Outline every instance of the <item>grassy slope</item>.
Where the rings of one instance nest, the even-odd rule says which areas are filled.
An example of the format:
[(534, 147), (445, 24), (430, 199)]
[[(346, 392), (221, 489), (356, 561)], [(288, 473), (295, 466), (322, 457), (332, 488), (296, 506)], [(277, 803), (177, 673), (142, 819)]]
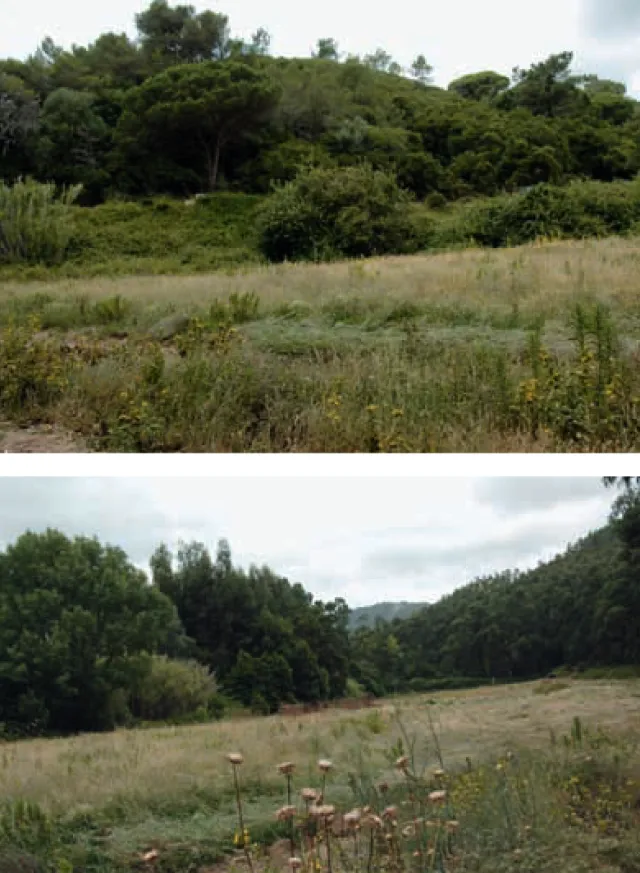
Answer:
[(28, 281), (32, 279), (77, 277), (205, 272), (245, 263), (254, 263), (260, 260), (253, 228), (255, 211), (264, 198), (258, 196), (220, 193), (212, 197), (199, 200), (189, 207), (179, 200), (160, 198), (139, 202), (112, 202), (93, 208), (74, 208), (75, 234), (68, 260), (60, 267), (28, 266), (0, 266), (0, 280)]
[[(139, 276), (5, 283), (0, 286), (0, 326), (36, 317), (50, 339), (66, 338), (84, 364), (56, 398), (4, 412), (5, 417), (75, 426), (105, 450), (280, 451), (392, 451), (635, 450), (640, 444), (640, 373), (635, 365), (640, 337), (640, 307), (637, 294), (638, 245), (636, 239), (549, 243), (512, 249), (456, 252), (319, 265), (244, 266), (211, 274), (183, 276)], [(162, 351), (166, 364), (154, 391), (141, 373), (154, 365), (156, 351), (145, 337), (154, 321), (176, 310), (201, 319), (179, 358), (175, 341)], [(597, 330), (596, 304), (607, 308), (621, 352), (610, 362), (604, 336), (593, 335), (586, 360), (576, 350), (576, 305), (584, 308), (587, 330)], [(528, 352), (531, 331), (538, 328), (552, 359), (549, 372), (537, 373)], [(33, 365), (36, 371), (68, 364), (69, 352)], [(234, 333), (220, 332), (220, 319), (234, 324)], [(23, 348), (28, 334), (14, 339), (14, 349)], [(17, 369), (27, 372), (17, 350)], [(141, 423), (140, 403), (148, 417)]]
[[(401, 732), (392, 708), (397, 706), (408, 738), (414, 737), (417, 769), (437, 767), (438, 755), (429, 724), (434, 725), (447, 770), (462, 774), (470, 757), (475, 776), (456, 776), (450, 791), (455, 807), (448, 812), (462, 821), (459, 870), (516, 870), (521, 862), (514, 849), (526, 858), (525, 870), (557, 870), (559, 856), (568, 859), (562, 869), (580, 870), (603, 869), (612, 845), (603, 838), (608, 828), (619, 829), (615, 846), (633, 865), (640, 863), (640, 845), (627, 828), (627, 793), (640, 794), (624, 781), (640, 774), (640, 759), (633, 743), (640, 683), (559, 682), (551, 687), (531, 684), (399, 699), (375, 712), (327, 712), (297, 720), (275, 716), (184, 728), (165, 728), (54, 740), (32, 740), (3, 746), (0, 791), (4, 797), (38, 802), (53, 822), (53, 832), (43, 835), (32, 822), (20, 837), (33, 850), (56, 852), (88, 869), (112, 870), (130, 868), (139, 852), (159, 848), (161, 870), (198, 870), (230, 850), (236, 823), (231, 775), (224, 753), (241, 749), (246, 758), (241, 772), (246, 819), (253, 841), (268, 843), (284, 832), (275, 825), (274, 812), (284, 800), (284, 783), (275, 766), (282, 760), (296, 761), (295, 788), (319, 784), (315, 761), (329, 755), (335, 766), (328, 783), (328, 798), (343, 808), (353, 803), (348, 773), (358, 774), (356, 781), (387, 778), (391, 784), (391, 802), (400, 800), (402, 779), (393, 766)], [(570, 797), (552, 782), (561, 772), (572, 792), (585, 776), (584, 760), (588, 751), (594, 777), (607, 782), (607, 808), (598, 813), (606, 829), (589, 820), (584, 826), (568, 827), (564, 817), (571, 807)], [(610, 738), (549, 747), (549, 734), (569, 735), (574, 716), (593, 729), (598, 724)], [(482, 767), (509, 751), (515, 753), (519, 769), (505, 778), (492, 767)], [(610, 862), (609, 873), (630, 873), (639, 867)], [(622, 754), (625, 769), (614, 774), (612, 759)], [(0, 850), (10, 835), (6, 822), (0, 826)], [(491, 851), (476, 858), (478, 843), (491, 843)], [(578, 783), (570, 782), (568, 774), (579, 773)]]

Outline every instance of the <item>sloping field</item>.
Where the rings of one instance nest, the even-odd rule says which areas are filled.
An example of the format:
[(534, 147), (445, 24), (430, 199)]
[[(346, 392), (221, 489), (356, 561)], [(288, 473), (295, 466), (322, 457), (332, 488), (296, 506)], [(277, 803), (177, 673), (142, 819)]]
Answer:
[(640, 371), (637, 364), (640, 335), (640, 300), (637, 289), (640, 249), (637, 238), (548, 243), (512, 249), (469, 251), (324, 264), (233, 268), (214, 274), (80, 279), (0, 285), (1, 416), (20, 424), (46, 423), (72, 430), (98, 451), (562, 451), (636, 451), (640, 442)]
[[(264, 867), (261, 852), (287, 854), (287, 826), (276, 821), (275, 812), (286, 799), (286, 781), (276, 766), (283, 761), (294, 761), (293, 803), (303, 786), (320, 787), (319, 759), (329, 757), (333, 765), (326, 782), (326, 798), (344, 810), (375, 797), (404, 809), (406, 792), (418, 792), (393, 762), (404, 753), (415, 758), (409, 766), (430, 791), (440, 783), (448, 792), (446, 816), (460, 822), (459, 845), (443, 859), (444, 869), (490, 870), (490, 861), (500, 858), (500, 869), (512, 870), (526, 859), (525, 869), (552, 869), (559, 856), (574, 870), (600, 869), (615, 848), (636, 865), (640, 859), (637, 831), (640, 765), (637, 742), (640, 732), (640, 681), (623, 682), (557, 681), (401, 698), (361, 712), (330, 710), (299, 717), (248, 718), (192, 727), (137, 730), (53, 740), (32, 740), (1, 746), (0, 790), (6, 799), (35, 801), (51, 823), (46, 837), (23, 828), (21, 840), (33, 851), (64, 852), (68, 858), (81, 857), (85, 868), (120, 869), (138, 865), (144, 852), (155, 852), (153, 864), (165, 870), (203, 870), (215, 862), (233, 858), (237, 816), (232, 770), (225, 753), (239, 750), (245, 757), (239, 772), (245, 825), (250, 833), (256, 865)], [(380, 778), (388, 781), (387, 797), (375, 794)], [(5, 815), (0, 848), (12, 833)], [(606, 870), (627, 871), (639, 868), (611, 863)], [(445, 777), (431, 776), (444, 763)], [(604, 807), (595, 802), (601, 795), (607, 798)], [(472, 847), (483, 846), (479, 860)], [(488, 839), (494, 847), (485, 855)]]

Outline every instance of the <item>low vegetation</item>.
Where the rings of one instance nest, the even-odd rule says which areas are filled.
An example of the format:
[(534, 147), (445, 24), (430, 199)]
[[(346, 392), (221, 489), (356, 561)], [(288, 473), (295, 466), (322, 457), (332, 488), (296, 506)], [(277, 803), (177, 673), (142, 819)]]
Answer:
[[(309, 265), (234, 266), (211, 275), (92, 279), (38, 280), (40, 267), (32, 267), (34, 280), (0, 286), (0, 416), (21, 425), (46, 424), (69, 431), (97, 451), (435, 452), (444, 451), (636, 451), (639, 442), (636, 277), (637, 253), (634, 239), (614, 239), (533, 244), (516, 249), (477, 250)], [(92, 232), (98, 273), (113, 250), (113, 262), (130, 273), (137, 257), (145, 273), (152, 255), (149, 245), (170, 249), (172, 237), (185, 245), (190, 233), (204, 265), (219, 257), (222, 248), (204, 248), (205, 235), (241, 242), (243, 219), (229, 225), (219, 218), (215, 201), (190, 208), (174, 205), (159, 213), (154, 234), (149, 237), (143, 206), (98, 206)], [(177, 208), (187, 217), (172, 222)]]
[(640, 793), (640, 762), (633, 722), (638, 680), (628, 683), (577, 683), (544, 698), (533, 698), (531, 685), (399, 699), (365, 714), (327, 713), (293, 719), (278, 717), (219, 722), (208, 726), (138, 730), (112, 734), (3, 744), (0, 789), (5, 798), (0, 819), (0, 857), (3, 871), (25, 870), (150, 871), (251, 869), (255, 871), (444, 871), (554, 871), (559, 869), (583, 873), (596, 869), (625, 873), (637, 869), (640, 853), (637, 834)]

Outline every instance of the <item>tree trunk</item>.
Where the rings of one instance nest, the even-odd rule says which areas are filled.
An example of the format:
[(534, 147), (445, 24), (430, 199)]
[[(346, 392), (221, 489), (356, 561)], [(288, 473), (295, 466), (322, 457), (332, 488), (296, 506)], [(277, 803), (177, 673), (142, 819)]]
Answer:
[(217, 180), (221, 147), (221, 139), (219, 136), (216, 140), (213, 150), (207, 145), (206, 148), (207, 169), (208, 181), (208, 190), (212, 193), (215, 189)]

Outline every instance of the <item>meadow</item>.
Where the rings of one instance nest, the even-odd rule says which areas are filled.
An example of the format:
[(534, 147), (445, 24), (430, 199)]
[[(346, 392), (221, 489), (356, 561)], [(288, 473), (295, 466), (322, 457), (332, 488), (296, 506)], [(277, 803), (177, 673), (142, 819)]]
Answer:
[(0, 286), (0, 447), (31, 429), (45, 440), (92, 451), (443, 452), (576, 451), (636, 451), (640, 441), (638, 344), (640, 331), (637, 279), (640, 256), (636, 237), (536, 243), (509, 249), (473, 249), (320, 264), (237, 264), (191, 275), (133, 275), (35, 279), (6, 277)]
[[(638, 744), (640, 683), (631, 681), (558, 680), (382, 700), (375, 709), (356, 712), (329, 709), (313, 715), (234, 718), (206, 725), (141, 729), (57, 739), (39, 739), (1, 744), (0, 792), (5, 799), (0, 820), (0, 866), (4, 872), (29, 869), (74, 870), (226, 870), (232, 867), (286, 870), (293, 851), (307, 869), (363, 870), (602, 870), (618, 873), (640, 870), (640, 755)], [(300, 794), (304, 787), (320, 791), (324, 785), (324, 804), (336, 807), (321, 845), (308, 838), (311, 817)], [(245, 762), (234, 767), (227, 758), (228, 753), (242, 754)], [(241, 804), (242, 826), (238, 824), (238, 798)], [(324, 771), (317, 762), (330, 759)]]

